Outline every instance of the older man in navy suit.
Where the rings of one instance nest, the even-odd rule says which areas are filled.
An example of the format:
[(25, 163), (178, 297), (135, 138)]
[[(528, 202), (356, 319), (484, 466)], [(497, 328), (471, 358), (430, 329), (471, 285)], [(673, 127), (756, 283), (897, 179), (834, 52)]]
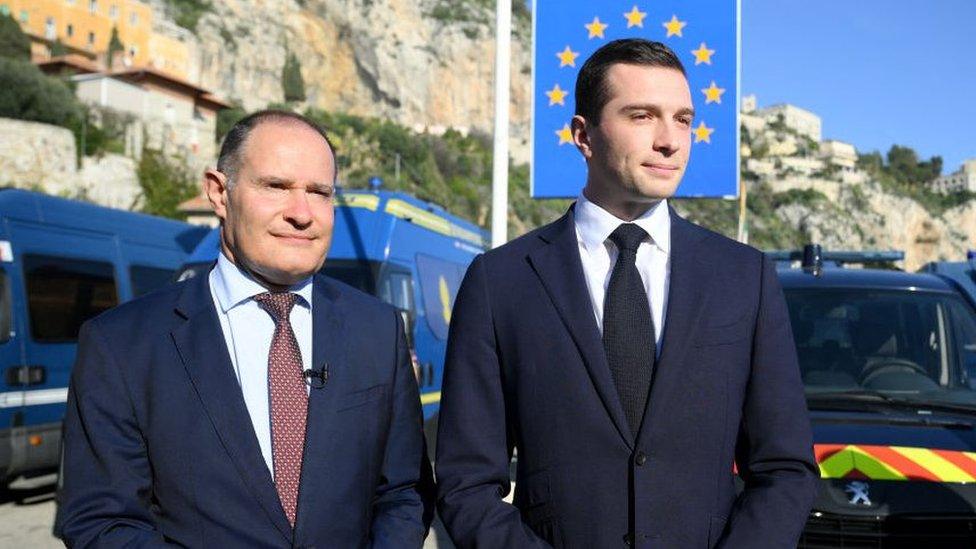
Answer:
[[(559, 220), (475, 259), (457, 296), (450, 333), (437, 451), (438, 503), (446, 528), (459, 547), (662, 547), (794, 547), (814, 497), (817, 472), (812, 453), (812, 439), (785, 303), (772, 262), (756, 250), (684, 221), (667, 205), (687, 165), (694, 112), (684, 69), (674, 53), (661, 43), (632, 39), (607, 43), (584, 64), (577, 81), (573, 137), (588, 166), (587, 184), (572, 209)], [(509, 461), (516, 447), (518, 459), (514, 506), (501, 500), (509, 489)], [(737, 495), (733, 463), (745, 485)]]
[(227, 135), (216, 170), (208, 171), (204, 188), (221, 222), (221, 254), (212, 272), (109, 311), (84, 325), (71, 384), (65, 425), (64, 486), (58, 529), (68, 545), (82, 547), (184, 546), (189, 547), (421, 547), (432, 516), (432, 481), (423, 438), (420, 402), (400, 316), (391, 306), (319, 274), (332, 238), (336, 161), (325, 133), (310, 121), (288, 112), (264, 111), (243, 119)]

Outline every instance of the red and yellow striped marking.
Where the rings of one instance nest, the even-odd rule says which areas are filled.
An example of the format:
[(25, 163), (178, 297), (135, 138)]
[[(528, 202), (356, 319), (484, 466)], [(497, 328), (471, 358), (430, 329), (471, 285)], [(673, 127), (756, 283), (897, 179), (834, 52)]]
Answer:
[(967, 452), (913, 447), (893, 446), (816, 444), (815, 455), (820, 468), (821, 478), (831, 478), (943, 482), (976, 482), (976, 452)]

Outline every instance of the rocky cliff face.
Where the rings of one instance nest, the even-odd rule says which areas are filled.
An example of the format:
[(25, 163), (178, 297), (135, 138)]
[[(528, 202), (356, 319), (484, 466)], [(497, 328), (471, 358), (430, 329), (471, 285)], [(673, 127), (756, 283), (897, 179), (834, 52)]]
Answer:
[[(494, 64), (493, 11), (485, 2), (470, 0), (225, 0), (213, 3), (213, 11), (201, 17), (191, 49), (191, 79), (252, 111), (283, 99), (281, 74), (288, 52), (295, 53), (301, 63), (309, 107), (386, 118), (406, 126), (438, 132), (446, 128), (491, 133), (493, 116), (493, 84)], [(531, 50), (525, 27), (512, 40), (511, 146), (516, 163), (528, 161)]]
[(809, 180), (805, 188), (822, 193), (827, 200), (789, 203), (777, 209), (776, 215), (808, 236), (810, 241), (823, 245), (825, 249), (842, 250), (901, 250), (905, 252), (904, 269), (914, 272), (927, 262), (941, 260), (963, 260), (967, 250), (976, 248), (976, 202), (971, 201), (934, 215), (912, 199), (887, 193), (875, 182), (853, 185), (844, 185), (828, 181)]

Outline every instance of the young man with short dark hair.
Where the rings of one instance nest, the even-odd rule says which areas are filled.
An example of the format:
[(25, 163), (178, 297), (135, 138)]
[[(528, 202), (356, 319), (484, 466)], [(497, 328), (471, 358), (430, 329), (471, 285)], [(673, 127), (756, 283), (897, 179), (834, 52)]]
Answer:
[[(458, 547), (794, 547), (815, 496), (817, 469), (812, 453), (812, 438), (785, 302), (773, 265), (762, 253), (681, 219), (667, 204), (682, 178), (691, 152), (692, 99), (681, 62), (665, 45), (635, 38), (607, 43), (584, 64), (577, 80), (573, 138), (588, 167), (587, 183), (575, 204), (561, 219), (478, 257), (471, 265), (456, 299), (449, 340), (437, 450), (438, 504), (445, 525)], [(518, 458), (514, 506), (501, 500), (509, 489), (509, 461), (516, 447)], [(733, 463), (746, 487), (740, 495), (735, 492)]]

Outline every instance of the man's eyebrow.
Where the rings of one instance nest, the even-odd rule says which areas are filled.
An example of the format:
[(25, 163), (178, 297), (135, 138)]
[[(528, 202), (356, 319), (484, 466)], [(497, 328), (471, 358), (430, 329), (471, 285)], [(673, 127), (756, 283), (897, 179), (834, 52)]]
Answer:
[(657, 113), (661, 112), (660, 106), (653, 104), (629, 104), (621, 107), (619, 112), (626, 113), (637, 111), (645, 111)]
[[(660, 115), (662, 112), (661, 106), (654, 104), (643, 104), (640, 103), (636, 104), (623, 105), (620, 109), (620, 113), (628, 113), (638, 111), (645, 111), (654, 113)], [(687, 115), (693, 118), (695, 114), (694, 109), (686, 107), (678, 110), (675, 114), (677, 116), (683, 116)]]
[(334, 190), (334, 185), (330, 182), (310, 182), (310, 187), (316, 190), (323, 191), (330, 191)]
[(292, 183), (290, 180), (275, 176), (261, 176), (256, 179), (257, 182), (264, 185), (282, 184), (283, 185), (291, 185)]

